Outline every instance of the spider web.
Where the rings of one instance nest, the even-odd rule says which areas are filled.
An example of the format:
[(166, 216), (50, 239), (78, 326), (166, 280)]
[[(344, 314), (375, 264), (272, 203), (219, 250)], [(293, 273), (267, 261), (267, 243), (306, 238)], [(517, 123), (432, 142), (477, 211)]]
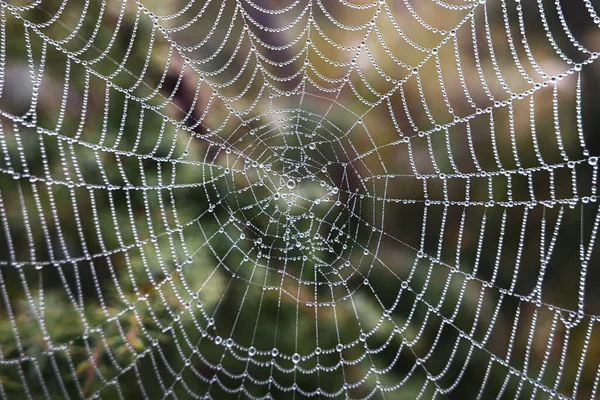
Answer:
[(39, 0), (29, 4), (0, 1), (0, 141), (3, 157), (0, 179), (0, 285), (2, 321), (0, 328), (0, 395), (4, 397), (114, 398), (490, 398), (596, 398), (600, 379), (597, 274), (592, 268), (600, 216), (597, 209), (597, 163), (591, 108), (596, 94), (584, 90), (597, 74), (598, 16), (591, 0), (567, 2), (481, 1), (296, 1), (84, 2)]

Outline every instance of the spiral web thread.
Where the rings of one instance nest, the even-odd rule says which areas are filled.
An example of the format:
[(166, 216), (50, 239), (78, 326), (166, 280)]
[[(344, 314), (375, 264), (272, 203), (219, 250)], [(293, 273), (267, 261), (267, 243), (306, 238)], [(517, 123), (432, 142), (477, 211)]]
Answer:
[[(0, 295), (9, 338), (1, 343), (0, 375), (14, 375), (21, 394), (27, 398), (52, 397), (52, 386), (64, 397), (138, 396), (164, 398), (451, 397), (466, 384), (474, 397), (596, 398), (600, 374), (595, 339), (598, 333), (591, 265), (600, 217), (597, 210), (597, 161), (584, 120), (584, 75), (596, 67), (597, 53), (582, 41), (572, 26), (589, 24), (591, 33), (600, 28), (600, 19), (591, 0), (575, 1), (586, 20), (571, 21), (559, 1), (352, 1), (296, 0), (288, 3), (242, 0), (173, 3), (174, 11), (159, 2), (54, 2), (41, 0), (28, 4), (1, 1), (0, 95), (11, 97), (10, 61), (20, 57), (27, 73), (28, 109), (18, 114), (3, 106), (1, 113), (2, 178), (0, 187), (1, 253)], [(78, 331), (69, 337), (61, 334), (49, 302), (58, 288)], [(29, 320), (41, 339), (38, 351), (25, 348), (24, 329)], [(1, 379), (0, 394), (8, 399), (12, 389)]]

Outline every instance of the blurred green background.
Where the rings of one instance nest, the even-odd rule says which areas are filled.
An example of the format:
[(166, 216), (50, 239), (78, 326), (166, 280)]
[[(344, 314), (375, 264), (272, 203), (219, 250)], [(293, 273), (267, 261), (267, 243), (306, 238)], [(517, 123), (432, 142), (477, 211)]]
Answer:
[[(599, 75), (600, 32), (586, 6), (600, 8), (595, 1), (529, 2), (489, 1), (484, 4), (424, 1), (196, 1), (89, 2), (45, 0), (30, 4), (20, 1), (0, 2), (0, 145), (3, 158), (0, 175), (0, 395), (5, 398), (143, 398), (246, 397), (305, 398), (300, 390), (324, 398), (317, 390), (343, 398), (521, 398), (596, 398), (598, 385), (600, 284), (595, 238), (598, 221), (596, 155), (600, 154)], [(289, 207), (273, 197), (281, 179), (302, 177), (294, 190), (313, 200)], [(330, 17), (350, 27), (376, 19), (376, 29), (344, 30), (332, 23)], [(285, 219), (310, 208), (317, 218)], [(288, 227), (308, 233), (286, 240)], [(318, 197), (339, 199), (341, 204), (313, 202)], [(294, 370), (293, 353), (303, 356)], [(415, 16), (438, 30), (426, 29)], [(274, 28), (293, 25), (283, 33)]]

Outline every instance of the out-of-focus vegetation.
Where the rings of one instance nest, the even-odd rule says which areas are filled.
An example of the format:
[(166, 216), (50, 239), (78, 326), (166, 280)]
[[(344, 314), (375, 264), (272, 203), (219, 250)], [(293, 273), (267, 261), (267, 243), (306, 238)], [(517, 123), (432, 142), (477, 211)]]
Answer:
[[(600, 354), (600, 335), (593, 316), (600, 314), (598, 255), (590, 239), (598, 205), (590, 199), (593, 169), (587, 162), (577, 163), (574, 189), (571, 168), (543, 168), (570, 160), (586, 160), (577, 127), (577, 73), (558, 81), (559, 144), (553, 108), (553, 84), (480, 116), (475, 110), (495, 106), (482, 88), (472, 40), (475, 36), (486, 83), (498, 102), (510, 99), (493, 68), (494, 57), (510, 90), (518, 94), (533, 87), (516, 68), (502, 16), (505, 2), (489, 1), (431, 58), (386, 101), (369, 108), (356, 95), (376, 103), (375, 92), (386, 93), (411, 72), (388, 55), (376, 35), (380, 34), (395, 57), (412, 68), (430, 52), (416, 50), (399, 37), (385, 10), (391, 13), (404, 33), (423, 48), (434, 48), (444, 37), (424, 29), (402, 1), (388, 1), (365, 45), (390, 80), (383, 79), (364, 51), (349, 79), (356, 91), (347, 86), (339, 94), (319, 92), (307, 79), (301, 87), (307, 94), (281, 94), (301, 84), (304, 74), (283, 82), (253, 72), (257, 60), (267, 58), (283, 65), (262, 64), (276, 77), (290, 76), (302, 68), (304, 59), (284, 63), (312, 42), (306, 75), (325, 88), (335, 88), (349, 67), (328, 65), (314, 49), (338, 63), (350, 62), (356, 51), (334, 48), (316, 30), (316, 25), (334, 42), (356, 47), (366, 31), (348, 33), (332, 25), (323, 9), (347, 25), (367, 23), (377, 7), (357, 11), (341, 2), (310, 2), (314, 26), (285, 52), (253, 47), (247, 32), (236, 50), (245, 19), (273, 27), (291, 22), (298, 12), (264, 16), (245, 1), (210, 2), (202, 17), (183, 30), (174, 29), (204, 9), (205, 1), (194, 2), (179, 16), (154, 24), (146, 11), (166, 16), (186, 6), (183, 1), (81, 2), (48, 0), (27, 8), (24, 2), (0, 3), (3, 84), (0, 99), (0, 146), (4, 159), (0, 171), (0, 395), (9, 398), (48, 397), (161, 398), (168, 393), (184, 399), (210, 391), (212, 398), (246, 397), (225, 392), (220, 385), (236, 390), (242, 382), (251, 395), (302, 399), (300, 393), (280, 390), (295, 383), (307, 393), (319, 389), (360, 399), (381, 386), (405, 385), (385, 398), (415, 398), (429, 376), (423, 398), (462, 379), (447, 398), (514, 397), (551, 398), (533, 384), (534, 380), (570, 397), (578, 373), (580, 399), (593, 395)], [(343, 191), (366, 195), (352, 215), (341, 206), (338, 210), (355, 242), (333, 244), (361, 274), (338, 267), (325, 249), (310, 248), (331, 266), (306, 265), (297, 259), (259, 258), (258, 231), (282, 234), (283, 229), (253, 207), (268, 195), (255, 172), (239, 173), (246, 165), (241, 155), (284, 169), (270, 148), (303, 140), (265, 133), (260, 143), (249, 132), (264, 125), (285, 131), (278, 119), (305, 110), (296, 123), (309, 139), (334, 142), (309, 160), (293, 152), (285, 156), (312, 167), (332, 161), (331, 178)], [(275, 347), (285, 354), (314, 354), (317, 345), (324, 350), (356, 341), (362, 332), (371, 332), (366, 342), (340, 352), (346, 361), (369, 355), (330, 372), (326, 368), (307, 374), (276, 369), (270, 361), (291, 369), (293, 361), (268, 354)], [(572, 68), (549, 46), (537, 4), (521, 2), (529, 48), (539, 66), (552, 75)], [(600, 153), (598, 103), (600, 68), (593, 62), (581, 70), (583, 136), (589, 156)], [(574, 38), (593, 51), (600, 50), (600, 31), (591, 22), (582, 1), (562, 2), (564, 17)], [(429, 0), (408, 2), (430, 25), (450, 31), (469, 11), (451, 11)], [(576, 63), (591, 57), (576, 49), (564, 33), (553, 2), (542, 1), (554, 42)], [(519, 59), (536, 83), (545, 81), (528, 62), (512, 0), (507, 11)], [(275, 47), (287, 43), (306, 26), (307, 13), (295, 29), (270, 35), (254, 27), (249, 32)], [(559, 309), (577, 311), (582, 251), (590, 253), (582, 319)], [(304, 369), (337, 364), (341, 354), (333, 350), (299, 363)], [(412, 123), (423, 132), (453, 121), (452, 116), (476, 116), (433, 135), (418, 136)], [(542, 303), (519, 300), (534, 290), (544, 268)], [(329, 132), (311, 138), (315, 118), (326, 115)], [(509, 173), (440, 179), (440, 174), (452, 175), (455, 167), (463, 174), (505, 171)], [(315, 287), (314, 282), (344, 278), (348, 284)], [(457, 51), (472, 104), (462, 87), (456, 60)], [(440, 90), (438, 70), (442, 71), (451, 113)], [(215, 337), (234, 339), (231, 347), (215, 344)], [(251, 110), (229, 118), (225, 98), (234, 110)], [(188, 67), (188, 61), (212, 56), (209, 62)], [(247, 360), (249, 346), (259, 349), (254, 362)], [(339, 165), (351, 164), (345, 184)], [(531, 187), (538, 204), (531, 208), (519, 203), (532, 200)], [(366, 223), (384, 229), (386, 235), (374, 234)], [(443, 204), (466, 199), (482, 205)], [(266, 235), (265, 244), (278, 247), (283, 244)], [(397, 145), (400, 130), (411, 146)], [(315, 196), (323, 189), (316, 184), (305, 192)], [(587, 340), (586, 356), (579, 368), (582, 349)], [(354, 123), (366, 110), (362, 128)], [(281, 1), (274, 6), (282, 9), (293, 2)], [(343, 383), (362, 382), (343, 391)], [(311, 306), (336, 300), (336, 306)], [(370, 368), (389, 369), (377, 376)], [(510, 368), (490, 361), (504, 359)], [(492, 59), (487, 34), (495, 47)], [(274, 8), (268, 1), (252, 3)], [(234, 146), (229, 154), (221, 143)], [(401, 200), (385, 204), (380, 198)], [(572, 327), (562, 319), (579, 321)]]

